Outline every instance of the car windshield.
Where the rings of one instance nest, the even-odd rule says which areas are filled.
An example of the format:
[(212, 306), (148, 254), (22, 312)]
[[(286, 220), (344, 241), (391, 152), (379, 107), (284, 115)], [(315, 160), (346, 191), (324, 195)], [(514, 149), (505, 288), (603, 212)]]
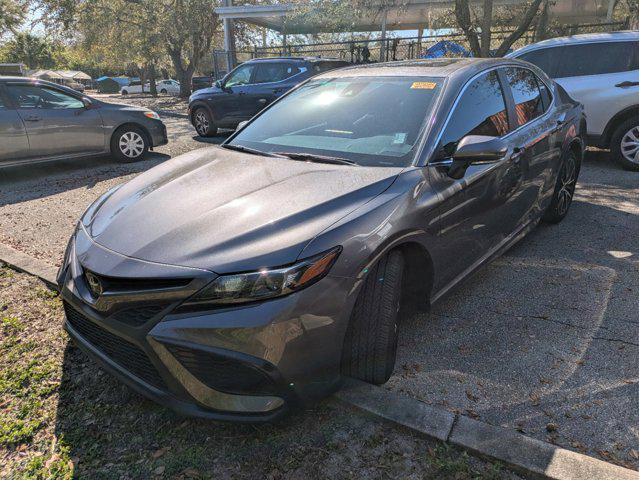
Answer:
[(316, 79), (301, 86), (253, 120), (230, 141), (228, 145), (241, 146), (268, 153), (300, 153), (343, 158), (359, 165), (372, 166), (405, 166), (411, 164), (415, 153), (415, 147), (444, 81), (440, 78), (426, 77), (350, 77), (344, 78)]

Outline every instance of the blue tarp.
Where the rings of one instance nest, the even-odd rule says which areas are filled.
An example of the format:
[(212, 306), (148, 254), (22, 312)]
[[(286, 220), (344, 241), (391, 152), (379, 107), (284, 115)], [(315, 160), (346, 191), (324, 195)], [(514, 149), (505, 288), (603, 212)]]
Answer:
[(112, 80), (116, 82), (121, 86), (125, 86), (129, 85), (131, 80), (129, 78), (125, 77), (117, 77), (103, 76), (95, 80), (97, 82), (102, 82), (108, 80)]
[(428, 49), (422, 58), (439, 58), (448, 56), (455, 57), (470, 57), (471, 53), (462, 46), (452, 41), (446, 40), (442, 40), (437, 43)]

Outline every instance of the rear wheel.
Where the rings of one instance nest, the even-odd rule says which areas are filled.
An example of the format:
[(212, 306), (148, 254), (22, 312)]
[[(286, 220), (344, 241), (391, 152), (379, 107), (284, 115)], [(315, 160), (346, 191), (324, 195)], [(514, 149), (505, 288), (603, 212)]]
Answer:
[(611, 153), (614, 159), (625, 169), (633, 171), (639, 171), (639, 115), (629, 119), (621, 124), (615, 131), (611, 139)]
[(166, 89), (161, 89), (160, 93), (162, 94), (166, 94), (168, 93)]
[(347, 331), (342, 356), (342, 374), (375, 384), (384, 384), (390, 377), (394, 368), (396, 356), (398, 333), (398, 317), (404, 260), (401, 251), (391, 251), (372, 268), (364, 282), (355, 304)]
[(123, 95), (127, 95), (128, 93), (128, 91), (126, 90), (124, 90), (120, 93)]
[(566, 156), (562, 164), (557, 180), (551, 203), (543, 216), (543, 220), (549, 223), (558, 223), (566, 216), (571, 205), (576, 185), (578, 173), (578, 163), (576, 155), (570, 151)]
[(138, 127), (134, 125), (129, 126), (125, 125), (117, 130), (113, 135), (111, 139), (111, 152), (114, 157), (120, 161), (128, 163), (137, 161), (142, 159), (148, 151), (149, 146), (146, 134)]
[(217, 129), (210, 114), (207, 109), (203, 107), (197, 108), (193, 114), (193, 124), (197, 132), (200, 136), (207, 137), (213, 136), (217, 133)]

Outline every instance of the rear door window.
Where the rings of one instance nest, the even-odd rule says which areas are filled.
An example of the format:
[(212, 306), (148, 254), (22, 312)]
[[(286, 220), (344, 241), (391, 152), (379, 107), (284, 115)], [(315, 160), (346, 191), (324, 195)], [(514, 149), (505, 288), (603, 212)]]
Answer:
[(299, 67), (293, 64), (287, 63), (264, 62), (259, 64), (256, 71), (254, 81), (253, 83), (268, 83), (281, 81), (300, 73)]
[(458, 143), (464, 137), (470, 135), (479, 135), (500, 137), (509, 132), (509, 125), (502, 87), (497, 74), (494, 70), (479, 76), (467, 86), (454, 109), (442, 135), (439, 146), (438, 157), (450, 157), (454, 153)]
[(512, 93), (515, 106), (516, 119), (516, 126), (520, 126), (526, 124), (544, 113), (544, 107), (537, 77), (533, 72), (524, 68), (507, 67), (505, 70), (507, 81)]

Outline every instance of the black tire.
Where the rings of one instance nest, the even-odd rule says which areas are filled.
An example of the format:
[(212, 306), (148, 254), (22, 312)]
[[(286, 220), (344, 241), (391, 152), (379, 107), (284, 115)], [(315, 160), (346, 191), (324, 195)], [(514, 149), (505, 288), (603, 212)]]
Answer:
[(145, 157), (149, 149), (149, 144), (146, 133), (140, 128), (134, 125), (125, 125), (116, 130), (111, 139), (110, 146), (112, 155), (120, 162), (129, 163), (141, 160)]
[(404, 261), (402, 252), (392, 251), (380, 260), (371, 270), (366, 278), (356, 301), (347, 330), (342, 355), (342, 374), (373, 384), (383, 384), (389, 379), (394, 369), (397, 349), (399, 309)]
[[(625, 121), (617, 127), (611, 138), (610, 148), (613, 159), (619, 163), (624, 169), (632, 171), (639, 171), (639, 116), (635, 116)], [(633, 135), (637, 140), (637, 144), (633, 146), (634, 140), (628, 138), (630, 144), (623, 139), (627, 136)], [(631, 160), (631, 153), (637, 152), (637, 157)], [(622, 146), (622, 142), (627, 144)]]
[(163, 89), (159, 92), (162, 94), (166, 94), (168, 93), (166, 89)]
[(211, 115), (207, 109), (203, 107), (197, 107), (193, 113), (192, 122), (198, 134), (203, 137), (208, 137), (215, 136), (218, 130)]
[(542, 218), (546, 223), (558, 223), (564, 219), (568, 213), (572, 201), (579, 172), (579, 162), (575, 153), (571, 151), (565, 155), (560, 169), (550, 205), (547, 209)]
[(123, 95), (128, 95), (128, 91), (126, 90), (124, 90), (120, 93)]

